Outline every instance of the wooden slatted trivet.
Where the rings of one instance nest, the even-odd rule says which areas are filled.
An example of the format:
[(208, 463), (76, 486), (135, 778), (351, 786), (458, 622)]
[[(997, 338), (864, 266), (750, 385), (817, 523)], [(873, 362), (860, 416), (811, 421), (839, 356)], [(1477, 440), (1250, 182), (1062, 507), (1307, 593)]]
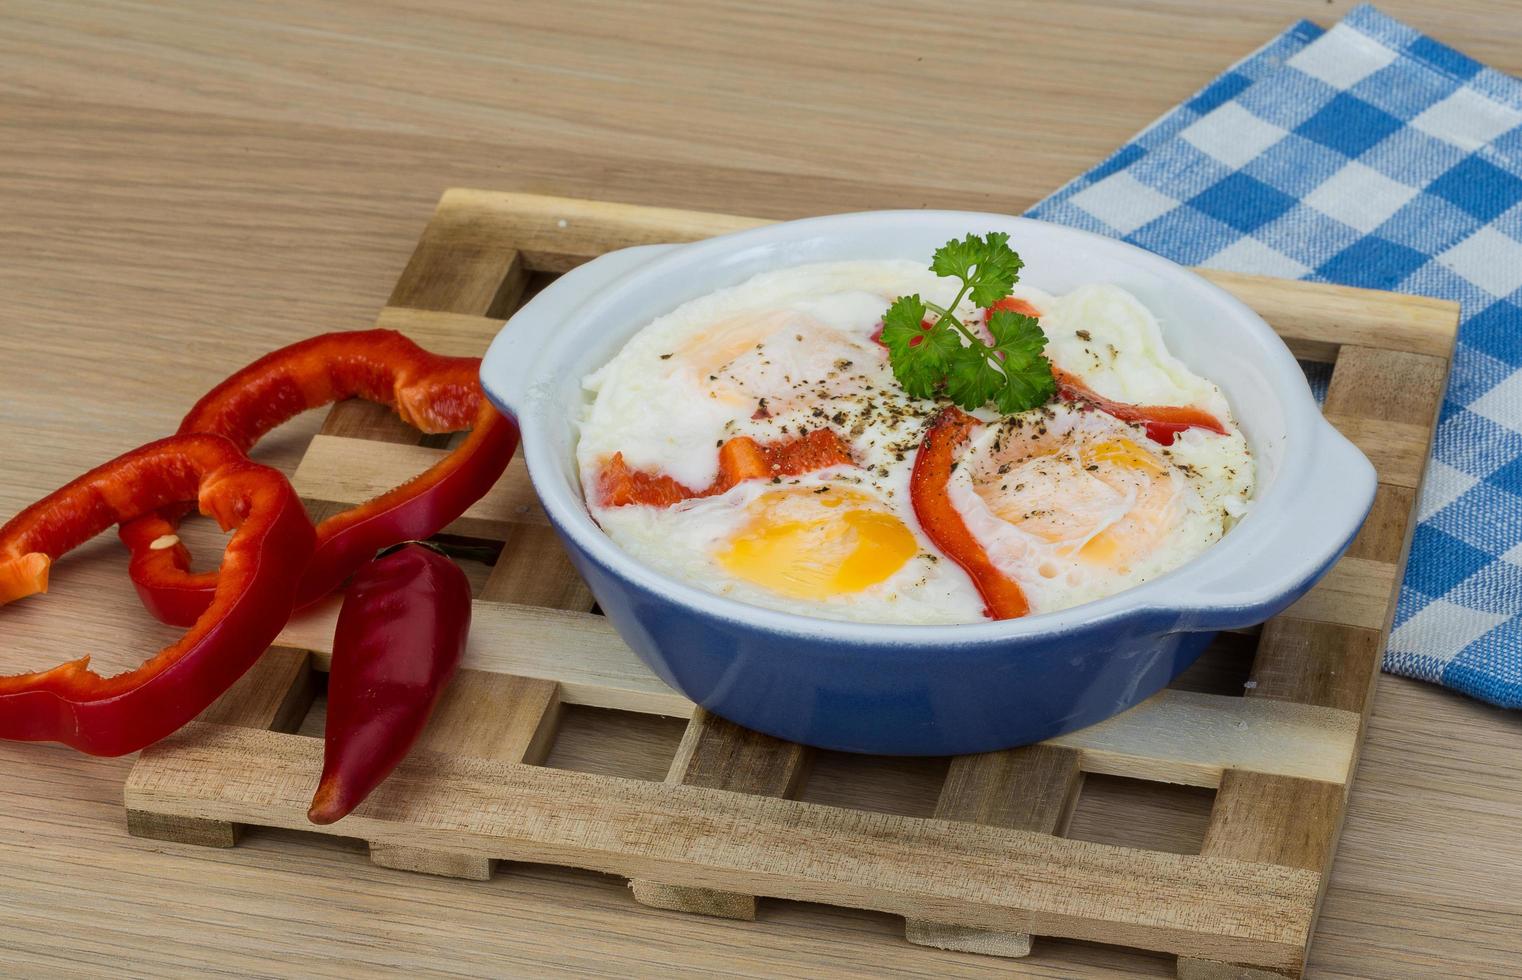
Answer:
[[(1223, 637), (1204, 660), (1253, 657), (1245, 692), (1166, 691), (1120, 717), (1042, 745), (952, 760), (933, 819), (795, 802), (811, 753), (711, 716), (656, 681), (606, 625), (547, 525), (520, 462), (448, 532), (503, 547), (478, 596), (468, 659), (415, 755), (355, 814), (328, 829), (307, 824), (304, 813), (321, 764), (321, 740), (293, 735), (313, 700), (312, 671), (326, 669), (336, 604), (293, 622), (257, 668), (192, 726), (141, 755), (124, 788), (130, 830), (139, 836), (231, 847), (240, 824), (284, 827), (368, 839), (373, 860), (386, 866), (484, 880), (500, 858), (592, 868), (630, 877), (636, 899), (656, 907), (753, 919), (758, 894), (903, 914), (910, 942), (1011, 957), (1029, 953), (1032, 936), (1060, 936), (1176, 953), (1181, 977), (1296, 976), (1303, 966), (1348, 794), (1413, 524), (1413, 513), (1458, 322), (1454, 305), (1420, 298), (1206, 271), (1206, 275), (1260, 311), (1300, 357), (1334, 364), (1325, 414), (1374, 460), (1381, 482), (1373, 513), (1349, 553), (1309, 595), (1254, 636)], [(458, 189), (445, 194), (379, 321), (440, 352), (479, 354), (535, 281), (624, 245), (687, 241), (762, 224), (755, 218)], [(335, 405), (293, 478), (314, 511), (355, 504), (420, 470), (443, 452), (373, 405)], [(1214, 807), (1200, 855), (1098, 844), (1062, 837), (1087, 772), (1216, 789)], [(664, 784), (541, 767), (564, 703), (690, 718)]]

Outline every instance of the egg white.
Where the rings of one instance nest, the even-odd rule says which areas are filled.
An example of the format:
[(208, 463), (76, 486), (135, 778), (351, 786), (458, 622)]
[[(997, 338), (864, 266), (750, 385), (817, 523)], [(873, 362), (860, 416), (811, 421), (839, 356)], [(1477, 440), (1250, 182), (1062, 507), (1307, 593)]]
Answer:
[[(1164, 448), (1144, 439), (1135, 427), (1097, 411), (1081, 411), (1059, 402), (1042, 414), (1040, 425), (1048, 434), (1041, 442), (1055, 441), (1065, 445), (1127, 442), (1155, 459), (1163, 471), (1152, 477), (1167, 502), (1161, 509), (1167, 530), (1153, 545), (1127, 557), (1122, 568), (1085, 558), (1080, 549), (1091, 538), (1134, 512), (1137, 501), (1102, 484), (1103, 475), (1085, 472), (1083, 466), (1041, 463), (1001, 478), (980, 467), (998, 443), (1020, 439), (995, 423), (984, 427), (971, 441), (948, 485), (953, 505), (1000, 571), (1020, 584), (1033, 610), (1044, 611), (1066, 608), (1110, 595), (1172, 570), (1216, 542), (1232, 522), (1231, 511), (1245, 506), (1244, 476), (1250, 472), (1250, 459), (1240, 433), (1224, 436), (1191, 431), (1190, 436)], [(974, 486), (979, 478), (986, 479), (993, 496), (1016, 479), (1050, 483), (1045, 499), (1065, 501), (1080, 531), (1071, 539), (1054, 543), (998, 515)], [(1094, 484), (1101, 500), (1092, 513), (1084, 514), (1084, 484)]]
[[(611, 539), (646, 565), (691, 584), (756, 605), (829, 618), (882, 623), (933, 624), (983, 621), (984, 605), (970, 579), (926, 538), (909, 503), (909, 478), (926, 423), (942, 406), (908, 397), (893, 377), (885, 351), (871, 339), (889, 302), (911, 292), (943, 305), (954, 299), (957, 284), (912, 261), (816, 263), (772, 272), (684, 304), (638, 331), (615, 357), (587, 378), (576, 454), (590, 511)], [(1016, 527), (994, 515), (972, 489), (964, 470), (951, 481), (953, 503), (997, 564), (1023, 585), (1036, 613), (1064, 608), (1127, 588), (1184, 563), (1219, 538), (1247, 509), (1253, 482), (1252, 461), (1222, 392), (1169, 354), (1155, 317), (1132, 296), (1114, 285), (1085, 286), (1058, 298), (1021, 284), (1014, 294), (1039, 308), (1051, 358), (1103, 396), (1139, 404), (1199, 406), (1228, 424), (1229, 436), (1188, 429), (1167, 450), (1171, 480), (1177, 486), (1178, 528), (1155, 553), (1118, 576), (1067, 562), (1055, 576), (1034, 571), (1042, 561)], [(865, 495), (902, 520), (920, 544), (919, 553), (881, 582), (859, 591), (807, 600), (783, 596), (730, 573), (714, 556), (744, 526), (748, 506), (763, 494), (780, 489), (829, 485)], [(718, 473), (718, 446), (739, 435), (770, 444), (825, 426), (845, 437), (857, 464), (785, 479), (748, 481), (723, 494), (666, 507), (599, 506), (596, 479), (602, 463), (618, 452), (632, 469), (666, 474), (693, 490), (708, 486)], [(1044, 411), (1083, 426), (1108, 426), (1143, 441), (1140, 428), (1057, 403)], [(992, 436), (991, 424), (979, 431), (967, 453)], [(980, 319), (966, 302), (957, 312), (967, 323)], [(975, 414), (993, 423), (998, 413), (984, 408)]]

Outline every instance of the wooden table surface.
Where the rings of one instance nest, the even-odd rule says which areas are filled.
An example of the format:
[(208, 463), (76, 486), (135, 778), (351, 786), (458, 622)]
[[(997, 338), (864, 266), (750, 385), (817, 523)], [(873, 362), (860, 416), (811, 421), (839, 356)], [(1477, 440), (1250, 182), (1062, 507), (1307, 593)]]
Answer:
[[(780, 2), (566, 2), (269, 0), (262, 3), (0, 0), (0, 515), (8, 514), (92, 464), (170, 430), (199, 392), (259, 352), (316, 331), (369, 325), (443, 188), (462, 184), (786, 217), (874, 207), (946, 206), (1017, 212), (1051, 191), (1299, 16), (1330, 24), (1349, 8), (1342, 0), (1264, 0), (1232, 6), (1201, 0), (819, 4)], [(595, 875), (521, 865), (483, 885), (376, 869), (358, 844), (258, 831), (238, 850), (212, 851), (127, 837), (119, 790), (129, 760), (89, 759), (58, 747), (4, 743), (0, 748), (0, 974), (541, 974), (562, 970), (611, 974), (1036, 973), (1172, 972), (1168, 959), (1039, 941), (1032, 959), (1015, 963), (908, 947), (897, 918), (811, 906), (766, 902), (758, 923), (738, 924), (652, 912), (632, 902), (621, 882)], [(1385, 676), (1382, 682), (1311, 964), (1314, 975), (1518, 975), (1522, 968), (1522, 728), (1513, 716), (1418, 683)], [(34, 668), (91, 649), (100, 668), (126, 668), (170, 635), (135, 611), (117, 545), (105, 537), (59, 567), (53, 596), (6, 609), (0, 671)], [(1522, 20), (1514, 0), (1385, 0), (1385, 10), (1503, 70), (1522, 73)], [(316, 420), (306, 418), (273, 438), (260, 455), (289, 466)], [(1158, 821), (1199, 822), (1209, 798), (1160, 803)]]

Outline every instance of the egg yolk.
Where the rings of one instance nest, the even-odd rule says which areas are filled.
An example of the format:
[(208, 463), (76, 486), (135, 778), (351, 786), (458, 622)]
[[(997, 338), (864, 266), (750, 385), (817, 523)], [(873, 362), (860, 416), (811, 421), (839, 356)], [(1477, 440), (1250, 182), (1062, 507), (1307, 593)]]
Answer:
[(784, 596), (810, 599), (859, 592), (890, 577), (920, 550), (916, 539), (906, 525), (871, 498), (851, 490), (799, 488), (765, 494), (747, 506), (747, 522), (716, 557), (723, 567), (736, 576)]
[(1116, 438), (1073, 445), (1045, 446), (1000, 466), (996, 475), (976, 480), (977, 489), (998, 517), (1058, 547), (1058, 554), (1074, 554), (1083, 561), (1126, 572), (1132, 560), (1154, 544), (1174, 522), (1173, 488), (1166, 465), (1149, 451), (1130, 439)]

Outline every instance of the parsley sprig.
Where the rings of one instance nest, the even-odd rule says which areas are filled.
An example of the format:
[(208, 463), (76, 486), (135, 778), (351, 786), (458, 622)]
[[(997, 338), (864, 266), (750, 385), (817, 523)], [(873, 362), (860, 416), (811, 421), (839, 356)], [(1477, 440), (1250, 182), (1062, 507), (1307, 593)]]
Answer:
[(1056, 391), (1051, 365), (1042, 352), (1047, 342), (1036, 318), (1008, 310), (994, 310), (987, 320), (992, 345), (966, 327), (953, 313), (968, 296), (978, 308), (989, 308), (1009, 295), (1024, 263), (1008, 244), (1008, 234), (991, 232), (948, 242), (934, 253), (930, 269), (940, 276), (959, 279), (963, 285), (950, 305), (943, 308), (915, 294), (898, 298), (884, 314), (882, 337), (896, 378), (911, 396), (930, 399), (942, 394), (963, 409), (973, 410), (993, 401), (1002, 413), (1010, 414), (1036, 407), (1048, 401)]

